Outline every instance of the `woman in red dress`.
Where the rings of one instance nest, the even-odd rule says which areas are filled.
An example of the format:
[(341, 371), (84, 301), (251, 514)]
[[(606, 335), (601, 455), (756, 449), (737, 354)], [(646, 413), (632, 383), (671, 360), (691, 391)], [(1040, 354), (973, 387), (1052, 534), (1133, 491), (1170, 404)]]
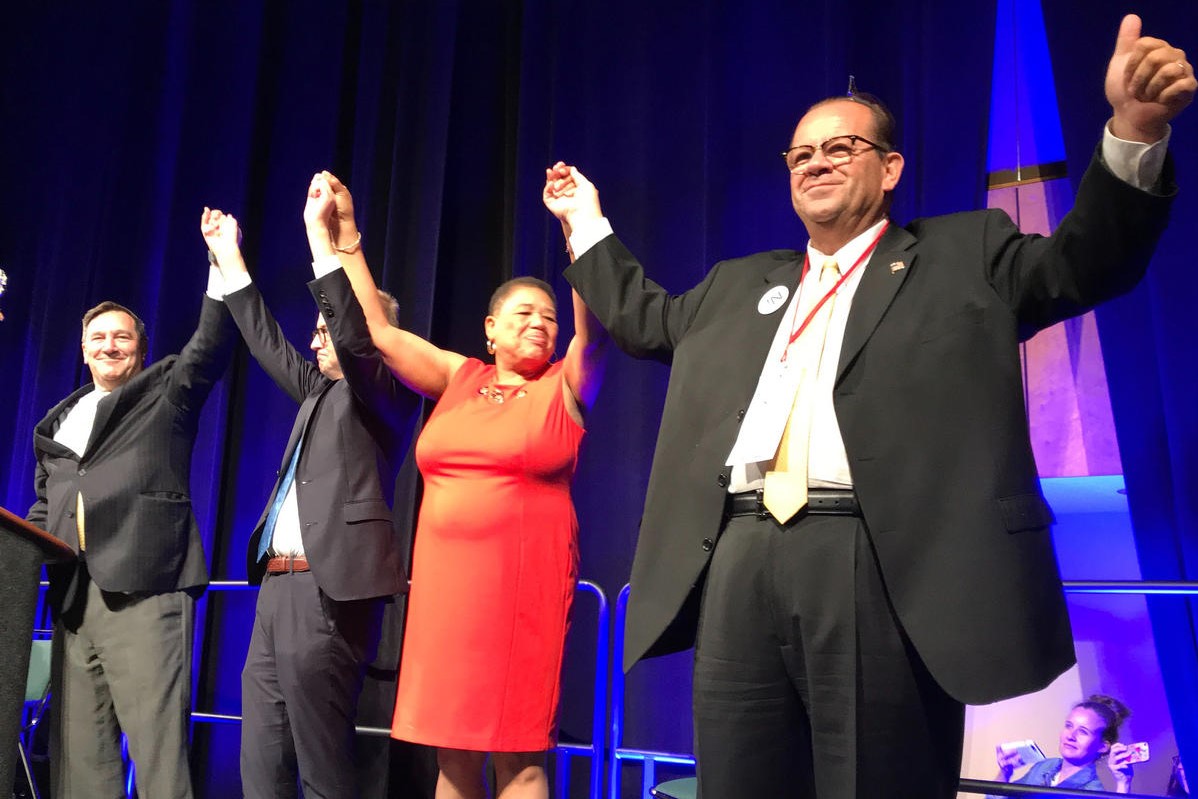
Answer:
[(392, 737), (438, 747), (437, 799), (485, 797), (484, 763), (491, 754), (498, 797), (549, 797), (543, 754), (554, 745), (563, 647), (577, 575), (577, 522), (569, 491), (583, 431), (583, 412), (593, 404), (600, 381), (606, 336), (575, 293), (573, 299), (576, 332), (562, 361), (553, 363), (558, 325), (552, 287), (534, 278), (520, 277), (503, 284), (493, 295), (483, 328), (494, 365), (439, 348), (412, 333), (387, 325), (361, 247), (348, 190), (328, 172), (314, 176), (309, 196), (328, 198), (323, 220), (365, 313), (374, 343), (390, 368), (410, 388), (438, 402), (417, 443), (416, 456), (425, 484), (417, 529), (404, 645)]

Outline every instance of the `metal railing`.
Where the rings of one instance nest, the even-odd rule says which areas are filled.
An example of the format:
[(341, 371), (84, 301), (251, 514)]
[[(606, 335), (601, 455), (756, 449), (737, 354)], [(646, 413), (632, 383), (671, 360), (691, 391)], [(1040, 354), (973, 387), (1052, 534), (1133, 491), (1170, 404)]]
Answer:
[(1087, 797), (1091, 799), (1101, 799), (1105, 797), (1115, 797), (1137, 799), (1161, 799), (1160, 795), (1142, 794), (1120, 794), (1104, 791), (1090, 791), (1068, 788), (992, 782), (983, 780), (961, 779), (960, 784), (960, 792), (970, 794), (1006, 796), (1065, 797)]
[[(625, 685), (621, 666), (626, 612), (630, 586), (626, 584), (617, 596), (613, 622), (615, 631), (612, 660), (612, 718), (609, 743), (609, 799), (621, 799), (622, 765), (626, 762), (642, 762), (642, 799), (651, 799), (650, 789), (657, 784), (656, 772), (658, 764), (687, 767), (695, 766), (693, 754), (623, 747), (624, 695)], [(1066, 593), (1089, 594), (1172, 596), (1198, 595), (1198, 582), (1188, 581), (1062, 581)], [(1110, 793), (993, 782), (984, 780), (960, 779), (960, 792), (1004, 796), (1070, 796), (1103, 797), (1128, 796), (1146, 798), (1152, 795)]]
[[(592, 718), (591, 741), (587, 743), (561, 743), (552, 751), (555, 757), (555, 796), (567, 796), (571, 760), (576, 757), (589, 757), (589, 785), (591, 797), (600, 798), (602, 788), (605, 720), (608, 706), (607, 671), (609, 660), (608, 638), (610, 633), (610, 611), (606, 595), (598, 584), (588, 580), (579, 580), (576, 587), (576, 593), (590, 593), (596, 601), (596, 638), (594, 663), (595, 675), (592, 697)], [(242, 716), (195, 711), (191, 715), (193, 721), (222, 724), (239, 724)], [(250, 585), (245, 581), (213, 581), (208, 584), (211, 591), (234, 591), (257, 590), (257, 586)], [(390, 738), (391, 728), (356, 726), (356, 732), (360, 735)]]
[[(602, 798), (604, 763), (608, 768), (608, 799), (620, 799), (624, 763), (640, 763), (642, 767), (642, 792), (645, 799), (651, 799), (650, 789), (657, 784), (658, 765), (693, 768), (696, 762), (692, 754), (644, 749), (623, 746), (625, 682), (621, 661), (624, 641), (624, 630), (630, 586), (626, 584), (618, 594), (613, 615), (603, 590), (594, 582), (581, 580), (576, 590), (593, 594), (597, 602), (595, 676), (592, 700), (592, 742), (561, 744), (555, 749), (555, 796), (567, 796), (570, 762), (573, 757), (581, 756), (590, 758), (589, 799)], [(1062, 581), (1065, 593), (1162, 596), (1198, 596), (1198, 581), (1082, 581)], [(966, 779), (962, 779), (959, 786), (962, 793), (1003, 796), (1084, 797), (1100, 798), (1120, 796), (1147, 799), (1154, 795), (1111, 793)], [(239, 724), (241, 716), (196, 711), (192, 713), (193, 721), (220, 724)], [(252, 591), (258, 589), (244, 581), (211, 581), (209, 589), (215, 591)], [(387, 728), (360, 726), (355, 729), (360, 735), (388, 737), (391, 731)], [(605, 737), (604, 726), (610, 712), (610, 726)], [(35, 630), (35, 634), (49, 634), (49, 630)], [(130, 773), (130, 797), (132, 793), (132, 777)]]

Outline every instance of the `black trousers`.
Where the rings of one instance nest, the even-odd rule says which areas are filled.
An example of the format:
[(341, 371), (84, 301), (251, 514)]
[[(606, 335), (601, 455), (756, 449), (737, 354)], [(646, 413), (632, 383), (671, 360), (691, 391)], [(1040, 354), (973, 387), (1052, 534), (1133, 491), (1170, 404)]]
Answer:
[(950, 799), (957, 794), (965, 709), (936, 684), (904, 635), (886, 593), (863, 519), (847, 516), (801, 516), (786, 526), (750, 515), (728, 519), (715, 549), (703, 593), (696, 651), (694, 694), (696, 751), (701, 799), (740, 799), (751, 797)]
[(251, 640), (242, 677), (242, 716), (241, 773), (244, 795), (250, 799), (299, 796), (297, 775), (306, 799), (350, 798), (358, 795), (354, 757), (354, 721), (366, 667), (374, 660), (380, 637), (384, 599), (337, 602), (327, 597), (319, 588), (311, 572), (267, 576), (259, 592)]

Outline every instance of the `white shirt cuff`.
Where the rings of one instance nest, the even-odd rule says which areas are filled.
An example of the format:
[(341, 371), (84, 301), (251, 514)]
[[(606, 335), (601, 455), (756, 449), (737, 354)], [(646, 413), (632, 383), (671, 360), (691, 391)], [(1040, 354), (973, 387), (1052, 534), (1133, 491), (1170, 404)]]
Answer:
[(247, 272), (234, 272), (225, 279), (225, 294), (231, 294), (244, 288), (252, 283), (251, 275)]
[(206, 291), (207, 296), (218, 301), (223, 301), (225, 293), (229, 290), (224, 280), (222, 274), (216, 266), (210, 264), (208, 280)]
[(569, 241), (575, 258), (579, 257), (604, 238), (614, 233), (612, 227), (606, 216), (593, 220), (589, 220), (573, 228)]
[(329, 274), (341, 268), (340, 259), (335, 255), (322, 255), (317, 257), (311, 262), (315, 278), (319, 278)]
[(1165, 135), (1160, 141), (1150, 144), (1123, 140), (1111, 133), (1109, 123), (1104, 126), (1104, 133), (1102, 145), (1102, 157), (1107, 166), (1116, 177), (1141, 190), (1148, 190), (1155, 186), (1161, 175), (1172, 130), (1171, 126), (1167, 126)]

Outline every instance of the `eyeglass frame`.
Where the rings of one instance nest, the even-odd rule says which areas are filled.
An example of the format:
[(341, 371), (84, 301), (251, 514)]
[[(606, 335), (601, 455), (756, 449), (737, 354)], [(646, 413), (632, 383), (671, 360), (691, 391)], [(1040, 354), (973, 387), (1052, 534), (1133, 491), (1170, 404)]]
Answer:
[(322, 328), (318, 327), (311, 332), (310, 342), (313, 339), (319, 339), (320, 343), (322, 347), (329, 345), (331, 341), (331, 334), (327, 327)]
[[(860, 153), (856, 149), (857, 142), (862, 142), (882, 154), (893, 152), (892, 148), (886, 146), (870, 140), (858, 134), (843, 134), (837, 136), (833, 136), (814, 146), (806, 164), (792, 168), (787, 164), (787, 169), (791, 174), (802, 175), (806, 173), (810, 159), (817, 152), (823, 153), (825, 158), (836, 167), (851, 162), (854, 157)], [(825, 152), (824, 148), (829, 142), (846, 138), (850, 140), (851, 153), (844, 159), (834, 159)], [(780, 153), (785, 164), (788, 160), (789, 153), (796, 150), (811, 147), (813, 145), (798, 145), (788, 148)]]

